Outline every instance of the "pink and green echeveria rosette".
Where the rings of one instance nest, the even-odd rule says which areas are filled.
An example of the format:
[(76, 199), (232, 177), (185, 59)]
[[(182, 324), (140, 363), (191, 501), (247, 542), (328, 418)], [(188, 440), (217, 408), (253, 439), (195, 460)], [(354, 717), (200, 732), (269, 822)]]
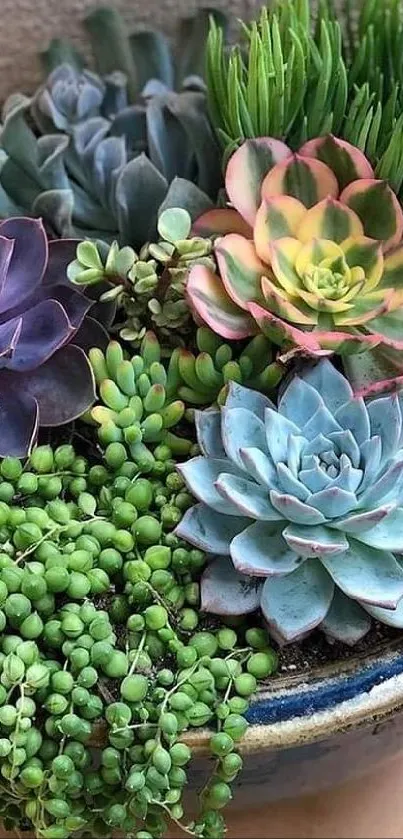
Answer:
[(403, 349), (403, 211), (396, 196), (385, 181), (376, 179), (373, 169), (361, 151), (345, 141), (330, 136), (309, 141), (294, 155), (283, 142), (269, 138), (246, 141), (230, 159), (226, 174), (226, 188), (231, 207), (207, 213), (197, 221), (196, 231), (217, 237), (215, 247), (219, 275), (200, 265), (193, 268), (188, 281), (188, 296), (194, 312), (217, 333), (227, 339), (242, 339), (261, 330), (275, 343), (286, 349), (294, 347), (309, 355), (344, 354), (381, 347), (392, 354)]

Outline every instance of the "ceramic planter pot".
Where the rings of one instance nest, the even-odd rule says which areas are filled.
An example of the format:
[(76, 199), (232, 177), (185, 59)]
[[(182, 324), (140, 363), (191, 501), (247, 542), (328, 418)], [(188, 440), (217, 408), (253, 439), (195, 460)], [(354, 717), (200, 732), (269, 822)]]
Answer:
[[(234, 790), (233, 809), (252, 809), (270, 801), (310, 794), (360, 776), (400, 752), (403, 746), (403, 643), (395, 641), (382, 646), (375, 652), (320, 667), (306, 675), (297, 674), (278, 678), (269, 689), (259, 694), (249, 713), (250, 726), (241, 747), (246, 760), (238, 789)], [(192, 784), (200, 788), (206, 767), (202, 759), (193, 773)], [(191, 740), (203, 754), (206, 750), (207, 740), (206, 733), (202, 732)]]

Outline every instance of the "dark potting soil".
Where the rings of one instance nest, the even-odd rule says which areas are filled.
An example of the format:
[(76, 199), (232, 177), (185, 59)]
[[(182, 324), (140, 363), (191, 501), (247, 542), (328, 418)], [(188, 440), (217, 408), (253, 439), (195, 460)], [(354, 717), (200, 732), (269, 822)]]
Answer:
[(305, 639), (297, 643), (284, 646), (279, 649), (279, 668), (274, 678), (282, 678), (286, 675), (298, 677), (299, 673), (304, 674), (309, 671), (329, 665), (330, 667), (337, 662), (342, 662), (354, 658), (364, 658), (379, 653), (392, 647), (403, 649), (403, 636), (402, 631), (379, 623), (374, 623), (367, 635), (358, 643), (351, 647), (338, 642), (331, 642), (319, 631), (312, 633)]

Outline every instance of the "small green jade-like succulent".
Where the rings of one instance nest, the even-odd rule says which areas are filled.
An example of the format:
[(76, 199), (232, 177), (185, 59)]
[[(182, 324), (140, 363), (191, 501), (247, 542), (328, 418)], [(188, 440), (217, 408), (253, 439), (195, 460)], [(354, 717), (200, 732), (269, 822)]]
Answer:
[(371, 165), (360, 151), (344, 141), (329, 136), (310, 141), (295, 155), (282, 142), (268, 138), (247, 141), (230, 159), (226, 174), (226, 189), (233, 208), (209, 212), (196, 223), (195, 230), (201, 234), (227, 234), (217, 239), (215, 249), (220, 277), (203, 266), (192, 269), (187, 288), (191, 305), (203, 321), (223, 337), (236, 339), (253, 334), (260, 328), (271, 340), (286, 348), (295, 347), (305, 354), (320, 355), (335, 351), (343, 355), (374, 348), (403, 351), (403, 211), (394, 193), (386, 181), (376, 178)]
[[(55, 234), (64, 238), (83, 238), (89, 236), (139, 247), (155, 236), (158, 213), (164, 208), (178, 205), (188, 209), (192, 219), (213, 205), (222, 182), (220, 153), (206, 111), (205, 85), (200, 78), (191, 74), (200, 70), (209, 16), (203, 10), (184, 27), (186, 45), (175, 76), (173, 61), (166, 41), (160, 33), (141, 32), (130, 38), (117, 11), (112, 9), (98, 9), (90, 16), (88, 22), (97, 68), (102, 75), (84, 69), (76, 53), (65, 44), (53, 44), (48, 55), (48, 64), (54, 68), (31, 100), (19, 94), (12, 95), (4, 105), (2, 119), (0, 170), (0, 216), (41, 215)], [(225, 17), (217, 13), (216, 18), (220, 26), (225, 26)], [(177, 94), (172, 88), (177, 82), (183, 90)], [(58, 64), (58, 55), (65, 63)]]
[(196, 334), (197, 354), (193, 354), (189, 349), (177, 348), (174, 358), (182, 384), (178, 388), (178, 396), (188, 405), (200, 406), (205, 405), (224, 404), (227, 396), (229, 383), (233, 381), (269, 394), (273, 392), (284, 374), (284, 365), (273, 359), (273, 349), (271, 343), (262, 335), (255, 336), (238, 355), (230, 344), (223, 343), (219, 337), (206, 327), (200, 327)]
[(370, 616), (390, 626), (403, 627), (403, 513), (403, 396), (396, 394), (366, 402), (354, 396), (348, 380), (325, 359), (294, 377), (280, 395), (277, 409), (264, 394), (231, 383), (225, 408), (197, 413), (196, 421), (199, 444), (203, 454), (178, 467), (190, 491), (201, 502), (187, 511), (176, 532), (182, 538), (218, 557), (208, 567), (201, 582), (202, 608), (219, 614), (234, 615), (250, 613), (260, 606), (274, 636), (282, 642), (294, 641), (318, 626), (329, 636), (351, 644), (363, 637), (370, 627)]
[(177, 398), (177, 378), (175, 366), (165, 367), (161, 362), (161, 354), (159, 342), (153, 333), (149, 332), (144, 336), (139, 354), (128, 359), (117, 341), (110, 341), (105, 353), (98, 348), (90, 349), (89, 356), (97, 385), (99, 401), (84, 415), (83, 419), (99, 426), (98, 437), (103, 447), (113, 443), (120, 443), (126, 446), (132, 458), (143, 472), (152, 468), (154, 457), (147, 444), (167, 443), (174, 455), (188, 455), (192, 448), (192, 442), (175, 434), (171, 431), (183, 418), (185, 411), (184, 402)]
[(69, 279), (77, 285), (93, 285), (103, 282), (109, 283), (112, 287), (102, 295), (103, 300), (115, 300), (125, 316), (119, 327), (120, 337), (134, 344), (140, 343), (148, 327), (155, 329), (159, 335), (175, 340), (182, 335), (187, 335), (193, 323), (185, 295), (188, 272), (196, 262), (214, 270), (215, 262), (212, 256), (212, 243), (210, 239), (191, 235), (192, 220), (188, 212), (178, 207), (163, 211), (158, 220), (158, 231), (160, 238), (156, 243), (145, 243), (138, 254), (128, 246), (120, 248), (115, 241), (110, 248), (99, 243), (88, 241), (80, 243), (77, 248), (76, 258), (68, 268)]

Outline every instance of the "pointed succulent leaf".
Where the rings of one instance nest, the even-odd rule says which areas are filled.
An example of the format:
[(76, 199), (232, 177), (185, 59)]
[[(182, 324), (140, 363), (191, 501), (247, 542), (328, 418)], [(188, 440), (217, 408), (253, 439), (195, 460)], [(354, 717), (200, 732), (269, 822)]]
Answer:
[(167, 182), (145, 155), (141, 154), (125, 166), (117, 179), (116, 188), (117, 216), (121, 235), (121, 244), (141, 245), (147, 240), (156, 228), (158, 212), (167, 190)]
[(279, 413), (290, 420), (298, 416), (301, 428), (303, 429), (306, 423), (316, 412), (318, 408), (324, 404), (319, 391), (305, 380), (296, 375), (292, 380), (280, 398), (278, 406)]
[(340, 373), (339, 373), (331, 362), (327, 360), (323, 360), (318, 364), (302, 373), (302, 378), (315, 389), (319, 392), (323, 401), (332, 414), (343, 405), (349, 402), (353, 396), (352, 390), (346, 378)]
[(325, 516), (318, 510), (307, 504), (289, 495), (277, 492), (275, 489), (270, 492), (270, 499), (273, 506), (280, 514), (282, 518), (297, 524), (307, 525), (317, 525), (324, 524), (326, 520)]
[(229, 558), (222, 557), (213, 561), (205, 571), (201, 580), (201, 610), (221, 615), (243, 615), (253, 612), (259, 607), (262, 585), (262, 581), (237, 572)]
[(403, 553), (403, 508), (399, 507), (391, 512), (371, 528), (365, 530), (354, 534), (356, 539), (370, 547), (375, 548), (381, 551), (386, 551), (399, 554)]
[(57, 426), (71, 421), (79, 417), (88, 409), (95, 399), (94, 381), (92, 371), (85, 354), (80, 348), (71, 344), (60, 349), (36, 370), (19, 374), (18, 384), (22, 391), (36, 400), (39, 406), (41, 426)]
[(194, 235), (206, 238), (234, 233), (241, 235), (248, 239), (252, 239), (252, 229), (237, 211), (231, 208), (215, 209), (209, 210), (197, 218), (193, 225), (192, 231)]
[(289, 643), (295, 641), (319, 625), (324, 619), (330, 607), (333, 598), (334, 586), (332, 579), (323, 567), (320, 561), (312, 559), (305, 562), (295, 571), (285, 576), (268, 578), (265, 582), (261, 596), (261, 607), (271, 633), (281, 643)]
[(267, 446), (274, 463), (282, 462), (286, 461), (288, 446), (288, 442), (290, 435), (299, 435), (299, 428), (290, 419), (269, 407), (265, 411), (265, 416), (266, 438)]
[(397, 394), (392, 395), (377, 399), (369, 403), (367, 410), (370, 421), (371, 429), (371, 435), (380, 437), (382, 448), (382, 459), (385, 464), (395, 453), (401, 438), (402, 430), (402, 415)]
[(242, 145), (231, 157), (227, 166), (225, 182), (229, 199), (234, 207), (250, 226), (254, 225), (255, 217), (261, 201), (261, 188), (263, 180), (272, 167), (289, 157), (291, 153), (288, 147), (278, 140), (266, 137), (247, 140)]
[(336, 589), (334, 595), (329, 611), (320, 626), (321, 629), (329, 639), (338, 641), (353, 646), (367, 634), (371, 625), (371, 621), (367, 613), (358, 603), (344, 595), (340, 590)]
[(261, 278), (266, 272), (265, 266), (257, 257), (253, 243), (236, 234), (230, 234), (219, 240), (215, 251), (222, 281), (229, 297), (242, 309), (246, 310), (250, 300), (259, 300), (261, 296), (260, 285)]
[[(297, 237), (300, 242), (308, 243), (315, 239), (325, 239), (339, 244), (352, 237), (362, 236), (364, 228), (356, 213), (344, 204), (331, 197), (327, 197), (315, 205), (305, 213), (297, 230)], [(361, 262), (357, 260), (353, 265), (361, 265)]]
[(263, 333), (276, 344), (296, 346), (301, 355), (323, 356), (332, 352), (332, 349), (324, 350), (321, 345), (314, 332), (306, 332), (293, 326), (285, 321), (281, 318), (276, 316), (259, 304), (252, 302), (248, 304), (248, 309), (253, 318)]
[(303, 557), (291, 548), (284, 539), (282, 533), (284, 523), (271, 523), (258, 521), (251, 525), (235, 536), (231, 543), (230, 554), (236, 569), (240, 572), (251, 576), (262, 577), (287, 575), (296, 570), (303, 561)]
[[(0, 312), (15, 308), (34, 292), (41, 282), (45, 269), (48, 256), (48, 245), (45, 231), (41, 220), (37, 220), (25, 218), (14, 218), (0, 223), (0, 235), (1, 239), (0, 260)], [(8, 243), (4, 240), (11, 240), (12, 246)]]
[(322, 562), (338, 587), (350, 598), (385, 608), (395, 609), (403, 594), (403, 570), (392, 554), (386, 551), (378, 551), (352, 539), (351, 538), (349, 550), (339, 556), (327, 557), (322, 557)]
[(215, 458), (225, 458), (225, 450), (222, 442), (221, 433), (221, 411), (209, 410), (195, 412), (195, 423), (198, 443), (203, 455)]
[(358, 501), (354, 492), (342, 489), (340, 487), (332, 485), (318, 492), (314, 493), (307, 498), (307, 503), (322, 513), (328, 519), (337, 518), (345, 515), (358, 507)]
[(180, 207), (188, 212), (193, 222), (213, 207), (211, 199), (195, 184), (191, 181), (180, 177), (175, 177), (169, 185), (165, 196), (159, 208), (159, 215), (167, 209)]
[(253, 318), (235, 304), (228, 295), (220, 278), (204, 265), (199, 264), (192, 268), (189, 275), (187, 285), (187, 293), (191, 306), (200, 318), (216, 333), (229, 340), (238, 340), (251, 336), (257, 331)]
[(337, 423), (346, 429), (350, 430), (358, 445), (360, 445), (370, 438), (370, 424), (367, 410), (363, 399), (355, 398), (337, 409), (334, 415)]
[(259, 484), (269, 489), (274, 488), (279, 489), (276, 467), (270, 455), (256, 448), (248, 447), (240, 450), (240, 454), (243, 465), (246, 470), (255, 480)]
[(189, 542), (198, 548), (209, 553), (229, 556), (232, 539), (249, 525), (249, 519), (236, 516), (224, 516), (203, 504), (198, 504), (187, 510), (175, 532), (178, 537)]
[(399, 244), (403, 234), (403, 212), (397, 199), (387, 182), (371, 179), (361, 179), (350, 184), (341, 194), (340, 201), (348, 205), (358, 216), (363, 224), (366, 236), (381, 241), (386, 251)]
[(273, 167), (264, 180), (262, 186), (262, 198), (266, 200), (279, 195), (289, 195), (301, 201), (307, 209), (328, 197), (337, 198), (339, 190), (337, 180), (330, 168), (320, 161), (316, 159), (294, 155)]
[(49, 358), (74, 334), (75, 330), (69, 321), (65, 310), (59, 301), (50, 299), (39, 302), (22, 315), (22, 327), (19, 333), (17, 344), (10, 358), (6, 363), (7, 368), (19, 372), (33, 370), (41, 365)]
[(373, 178), (374, 174), (373, 169), (363, 153), (357, 148), (344, 140), (330, 135), (308, 141), (299, 151), (300, 155), (310, 158), (316, 158), (328, 166), (334, 173), (338, 181), (340, 192), (353, 181), (363, 178)]
[(293, 551), (300, 556), (307, 557), (318, 557), (337, 554), (348, 550), (349, 545), (344, 534), (333, 531), (328, 527), (324, 526), (316, 526), (311, 527), (294, 524), (289, 524), (283, 532), (284, 539)]
[(240, 408), (244, 408), (256, 415), (260, 419), (264, 421), (266, 408), (274, 408), (273, 404), (267, 396), (257, 391), (245, 387), (234, 381), (230, 381), (225, 406), (227, 409)]
[(296, 199), (287, 195), (281, 195), (268, 200), (264, 200), (257, 211), (253, 232), (254, 241), (257, 253), (261, 260), (271, 263), (271, 253), (270, 242), (287, 237), (294, 237), (299, 229), (306, 214), (306, 209), (302, 203)]
[(362, 603), (363, 608), (376, 620), (381, 622), (389, 626), (400, 629), (403, 628), (403, 597), (397, 605), (396, 609), (389, 609), (376, 606), (363, 602)]
[(331, 521), (331, 527), (351, 535), (360, 540), (365, 541), (361, 539), (361, 534), (368, 530), (370, 531), (392, 513), (395, 508), (393, 504), (386, 504), (372, 510), (363, 512), (359, 512), (337, 521)]
[(3, 396), (0, 408), (0, 420), (2, 431), (0, 442), (0, 456), (26, 457), (30, 452), (36, 440), (39, 424), (39, 411), (38, 404), (33, 396), (22, 389), (12, 387), (12, 380), (9, 371), (0, 371), (0, 388)]
[(189, 489), (198, 500), (207, 505), (218, 512), (228, 515), (232, 515), (239, 516), (240, 512), (237, 506), (232, 503), (217, 491), (216, 487), (216, 483), (222, 473), (230, 473), (236, 476), (240, 474), (240, 470), (236, 467), (227, 459), (217, 459), (200, 457), (196, 457), (178, 466), (178, 470), (184, 479)]
[(231, 509), (236, 509), (240, 515), (259, 520), (268, 521), (277, 521), (281, 518), (274, 506), (270, 503), (268, 491), (263, 487), (251, 481), (246, 480), (244, 476), (239, 476), (232, 473), (228, 474), (223, 470), (220, 474), (215, 482), (215, 487), (220, 496), (226, 501)]
[(232, 408), (224, 407), (221, 412), (221, 426), (222, 440), (227, 457), (243, 470), (244, 464), (240, 452), (245, 447), (255, 447), (262, 451), (266, 452), (266, 439), (264, 423), (250, 411), (244, 408)]

